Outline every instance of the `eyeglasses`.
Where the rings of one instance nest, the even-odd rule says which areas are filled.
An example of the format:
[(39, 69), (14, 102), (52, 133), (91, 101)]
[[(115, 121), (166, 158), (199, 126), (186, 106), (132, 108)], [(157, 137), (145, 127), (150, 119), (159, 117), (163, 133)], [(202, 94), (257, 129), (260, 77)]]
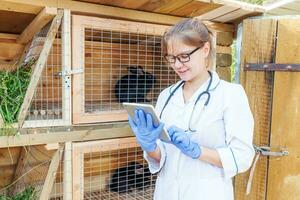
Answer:
[(164, 57), (168, 63), (173, 64), (177, 61), (176, 60), (177, 58), (179, 62), (184, 63), (189, 62), (190, 60), (190, 56), (199, 49), (203, 47), (198, 47), (196, 48), (192, 51), (189, 53), (180, 54), (176, 56), (172, 55), (165, 55)]

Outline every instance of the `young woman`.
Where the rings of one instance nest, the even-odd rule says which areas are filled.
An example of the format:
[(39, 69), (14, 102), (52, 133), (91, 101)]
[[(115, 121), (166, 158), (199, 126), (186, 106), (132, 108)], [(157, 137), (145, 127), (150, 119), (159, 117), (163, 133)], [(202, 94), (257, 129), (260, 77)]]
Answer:
[[(218, 74), (211, 70), (212, 59), (211, 40), (211, 34), (205, 25), (197, 19), (186, 19), (176, 24), (165, 33), (162, 40), (162, 45), (165, 58), (172, 69), (177, 73), (181, 80), (177, 83), (162, 91), (157, 102), (156, 111), (160, 116), (163, 123), (156, 127), (153, 124), (151, 115), (139, 110), (135, 110), (135, 120), (129, 119), (129, 123), (139, 143), (144, 151), (145, 158), (149, 164), (149, 168), (152, 173), (158, 173), (154, 196), (155, 200), (234, 200), (232, 179), (236, 174), (246, 171), (251, 165), (255, 153), (252, 144), (254, 123), (246, 95), (241, 85), (230, 83), (219, 79)], [(164, 125), (167, 129), (172, 142), (164, 142), (158, 139)]]

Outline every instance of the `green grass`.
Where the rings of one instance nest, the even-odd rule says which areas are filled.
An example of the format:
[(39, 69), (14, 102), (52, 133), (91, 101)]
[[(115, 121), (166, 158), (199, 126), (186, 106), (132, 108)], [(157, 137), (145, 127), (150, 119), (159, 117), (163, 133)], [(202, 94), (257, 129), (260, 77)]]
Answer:
[(38, 199), (36, 193), (35, 189), (33, 187), (29, 187), (27, 188), (23, 191), (13, 196), (0, 195), (0, 200), (36, 200)]

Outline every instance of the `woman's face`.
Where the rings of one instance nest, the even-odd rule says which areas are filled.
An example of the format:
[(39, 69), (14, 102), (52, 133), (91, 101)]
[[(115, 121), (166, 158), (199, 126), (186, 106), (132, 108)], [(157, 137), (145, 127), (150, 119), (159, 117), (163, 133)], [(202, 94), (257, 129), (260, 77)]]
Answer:
[(170, 63), (170, 65), (173, 69), (179, 76), (182, 80), (189, 82), (202, 77), (203, 76), (207, 73), (206, 62), (206, 60), (209, 54), (210, 47), (208, 42), (205, 43), (203, 47), (197, 50), (197, 46), (193, 46), (187, 45), (179, 41), (174, 41), (174, 40), (169, 42), (168, 47), (168, 55), (175, 56), (179, 56), (184, 54), (188, 54), (195, 50), (190, 56), (189, 55), (190, 59), (188, 62), (181, 63), (177, 58), (174, 64)]

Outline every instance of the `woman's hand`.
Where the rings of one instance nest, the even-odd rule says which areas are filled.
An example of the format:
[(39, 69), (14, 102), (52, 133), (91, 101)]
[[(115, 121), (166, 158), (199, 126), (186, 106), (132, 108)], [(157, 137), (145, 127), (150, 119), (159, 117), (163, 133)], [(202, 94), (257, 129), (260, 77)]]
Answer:
[(153, 121), (151, 114), (147, 113), (147, 114), (142, 110), (135, 110), (135, 120), (132, 120), (129, 116), (129, 123), (131, 128), (133, 132), (136, 136), (138, 142), (141, 146), (144, 151), (151, 152), (155, 151), (157, 147), (156, 141), (162, 131), (164, 125), (163, 123), (159, 124), (159, 126), (158, 127), (154, 126)]
[(198, 159), (201, 155), (201, 150), (200, 146), (196, 143), (191, 141), (189, 135), (183, 130), (175, 126), (170, 126), (172, 127), (168, 128), (168, 133), (170, 136), (172, 143), (186, 155), (194, 159)]

